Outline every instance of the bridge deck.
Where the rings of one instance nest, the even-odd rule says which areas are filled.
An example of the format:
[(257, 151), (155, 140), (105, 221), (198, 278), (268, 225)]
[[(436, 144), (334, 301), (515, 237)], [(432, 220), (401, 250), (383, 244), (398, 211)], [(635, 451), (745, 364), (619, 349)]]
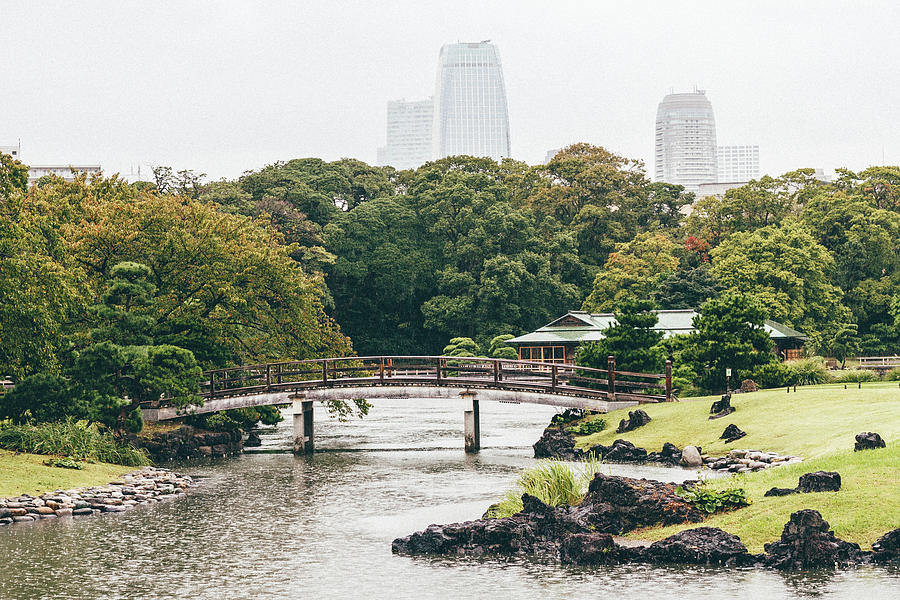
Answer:
[(203, 405), (180, 410), (164, 402), (142, 407), (147, 421), (172, 419), (191, 413), (204, 413), (251, 406), (288, 404), (291, 396), (301, 394), (309, 400), (330, 400), (360, 398), (451, 398), (460, 396), (460, 389), (474, 391), (484, 400), (537, 403), (563, 407), (585, 408), (601, 412), (645, 402), (658, 402), (672, 398), (671, 363), (667, 362), (665, 375), (617, 371), (611, 356), (606, 370), (563, 364), (467, 357), (380, 356), (306, 360), (247, 366), (207, 372), (208, 379), (202, 391)]

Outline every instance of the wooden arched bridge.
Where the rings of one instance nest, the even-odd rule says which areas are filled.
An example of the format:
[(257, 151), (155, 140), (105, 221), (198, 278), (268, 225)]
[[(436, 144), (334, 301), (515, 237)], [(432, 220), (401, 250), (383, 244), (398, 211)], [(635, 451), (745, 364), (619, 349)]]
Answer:
[(664, 375), (616, 370), (614, 357), (609, 357), (606, 370), (566, 364), (501, 359), (443, 356), (371, 356), (317, 359), (260, 364), (208, 371), (200, 393), (204, 404), (180, 409), (163, 401), (142, 407), (145, 421), (161, 421), (185, 416), (253, 406), (294, 404), (294, 448), (296, 452), (311, 452), (313, 448), (313, 401), (391, 398), (462, 398), (467, 401), (464, 416), (466, 451), (477, 451), (480, 447), (479, 400), (488, 400), (513, 403), (531, 403), (604, 412), (639, 404), (673, 399), (671, 362), (667, 361)]

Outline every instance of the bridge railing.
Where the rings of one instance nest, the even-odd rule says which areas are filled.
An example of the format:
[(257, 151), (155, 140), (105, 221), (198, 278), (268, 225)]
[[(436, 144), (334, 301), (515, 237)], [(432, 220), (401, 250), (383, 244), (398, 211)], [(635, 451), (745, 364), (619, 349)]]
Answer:
[(206, 399), (258, 393), (336, 386), (367, 385), (447, 385), (544, 392), (608, 399), (637, 400), (643, 402), (655, 402), (673, 399), (671, 363), (667, 361), (665, 374), (640, 373), (616, 370), (614, 357), (609, 357), (607, 369), (597, 369), (569, 364), (474, 357), (413, 356), (381, 356), (347, 357), (278, 362), (221, 369), (206, 372), (207, 380), (200, 391)]

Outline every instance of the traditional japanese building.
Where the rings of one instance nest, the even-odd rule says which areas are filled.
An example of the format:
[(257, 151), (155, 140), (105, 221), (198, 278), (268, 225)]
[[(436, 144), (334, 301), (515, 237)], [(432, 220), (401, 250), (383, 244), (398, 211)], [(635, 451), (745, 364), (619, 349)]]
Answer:
[[(612, 313), (590, 313), (583, 311), (571, 311), (533, 332), (511, 339), (507, 343), (516, 347), (519, 359), (552, 363), (573, 363), (577, 349), (582, 344), (603, 339), (603, 331), (617, 322)], [(799, 358), (804, 344), (808, 339), (804, 334), (778, 322), (766, 320), (763, 327), (774, 342), (776, 353), (783, 358)], [(663, 332), (664, 337), (691, 333), (695, 330), (693, 326), (693, 318), (698, 314), (694, 309), (656, 310), (659, 319), (654, 329)]]

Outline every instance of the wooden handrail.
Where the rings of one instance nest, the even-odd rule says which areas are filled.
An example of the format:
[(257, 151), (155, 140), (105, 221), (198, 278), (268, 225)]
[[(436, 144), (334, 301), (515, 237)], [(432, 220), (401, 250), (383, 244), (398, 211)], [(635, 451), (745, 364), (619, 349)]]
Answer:
[[(208, 398), (218, 398), (244, 394), (260, 390), (273, 391), (294, 390), (355, 384), (382, 385), (387, 384), (489, 387), (498, 389), (547, 391), (551, 393), (615, 399), (617, 393), (655, 401), (672, 398), (671, 363), (667, 361), (665, 374), (631, 372), (616, 370), (614, 357), (609, 357), (608, 369), (600, 369), (565, 363), (460, 356), (380, 355), (356, 357), (335, 357), (276, 362), (218, 369), (205, 372), (206, 380), (201, 395)], [(649, 394), (650, 390), (664, 390), (665, 394)]]

